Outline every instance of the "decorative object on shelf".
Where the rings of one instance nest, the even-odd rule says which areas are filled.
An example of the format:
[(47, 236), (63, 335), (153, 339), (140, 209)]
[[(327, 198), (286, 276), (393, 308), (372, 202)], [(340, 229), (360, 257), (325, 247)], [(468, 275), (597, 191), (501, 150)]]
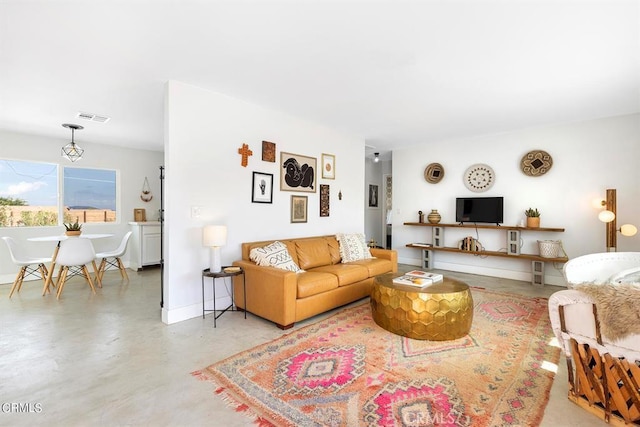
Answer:
[(520, 163), (520, 166), (523, 173), (529, 176), (536, 177), (543, 175), (549, 171), (553, 164), (553, 159), (546, 151), (540, 150), (532, 150), (523, 156)]
[[(540, 256), (544, 258), (557, 258), (560, 254), (561, 248), (562, 250), (562, 245), (561, 241), (557, 240), (538, 240), (539, 252)], [(566, 256), (566, 254), (563, 255)]]
[(419, 219), (419, 223), (424, 223), (424, 215), (423, 211), (419, 210), (421, 211), (418, 211)]
[(425, 168), (424, 175), (425, 180), (429, 183), (435, 184), (439, 182), (443, 179), (445, 173), (443, 166), (439, 163), (431, 163)]
[(253, 155), (253, 153), (249, 148), (248, 144), (243, 143), (241, 147), (241, 148), (238, 149), (238, 154), (242, 155), (241, 156), (241, 166), (246, 167), (248, 164), (248, 157)]
[(315, 178), (317, 163), (316, 157), (310, 157), (291, 153), (281, 152), (280, 161), (281, 161), (280, 174), (280, 190), (285, 191), (312, 192), (316, 193)]
[(602, 200), (602, 206), (606, 208), (597, 215), (600, 221), (605, 222), (606, 228), (606, 252), (613, 252), (617, 251), (617, 232), (619, 231), (624, 236), (629, 237), (634, 236), (637, 232), (636, 226), (629, 224), (624, 224), (618, 229), (616, 224), (617, 204), (617, 189), (606, 189), (606, 200)]
[(322, 179), (335, 179), (335, 156), (331, 154), (327, 154), (323, 153), (322, 156)]
[(474, 164), (467, 169), (464, 174), (464, 185), (470, 190), (476, 192), (482, 192), (486, 191), (492, 187), (495, 181), (495, 175), (493, 169), (489, 166), (485, 164)]
[(63, 127), (71, 129), (72, 133), (72, 138), (71, 142), (61, 148), (61, 156), (73, 162), (81, 159), (84, 152), (84, 149), (77, 145), (74, 140), (74, 134), (75, 130), (81, 130), (85, 128), (79, 125), (73, 124), (62, 124)]
[(202, 242), (203, 246), (210, 248), (210, 265), (209, 269), (211, 273), (217, 273), (221, 272), (222, 268), (220, 256), (220, 247), (226, 245), (227, 237), (227, 227), (223, 225), (208, 225), (203, 228), (203, 238)]
[(276, 145), (277, 144), (267, 141), (262, 141), (262, 160), (267, 162), (271, 162), (275, 163)]
[(145, 177), (140, 197), (142, 201), (147, 202), (151, 201), (153, 199), (153, 195), (151, 193), (150, 186), (147, 177)]
[(330, 186), (325, 184), (320, 184), (320, 217), (330, 217)]
[(368, 199), (368, 207), (370, 208), (374, 208), (374, 209), (379, 207), (378, 198), (379, 192), (378, 194), (379, 186), (376, 184), (369, 184)]
[(436, 209), (432, 209), (430, 214), (427, 217), (428, 221), (433, 224), (436, 224), (440, 222), (441, 220), (441, 216)]
[(536, 209), (530, 208), (524, 211), (527, 218), (527, 220), (526, 224), (528, 228), (539, 228), (540, 226), (540, 213), (536, 207)]
[(303, 196), (291, 195), (291, 223), (307, 223), (307, 212), (308, 196)]
[(341, 190), (339, 190), (338, 197), (339, 200), (342, 200), (342, 194)]
[(63, 224), (65, 228), (65, 234), (68, 236), (78, 236), (81, 234), (82, 230), (82, 224), (79, 224), (78, 219), (73, 223), (65, 223)]
[(146, 210), (142, 208), (138, 208), (134, 209), (134, 222), (146, 222)]
[(253, 172), (252, 187), (252, 203), (272, 203), (273, 193), (273, 174), (264, 173), (260, 172)]

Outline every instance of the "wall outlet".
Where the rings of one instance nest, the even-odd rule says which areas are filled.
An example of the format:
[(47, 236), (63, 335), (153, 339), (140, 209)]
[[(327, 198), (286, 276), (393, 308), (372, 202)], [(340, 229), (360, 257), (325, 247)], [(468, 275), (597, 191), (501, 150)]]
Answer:
[(202, 216), (203, 208), (200, 206), (192, 206), (191, 209), (191, 218), (194, 219), (199, 218)]

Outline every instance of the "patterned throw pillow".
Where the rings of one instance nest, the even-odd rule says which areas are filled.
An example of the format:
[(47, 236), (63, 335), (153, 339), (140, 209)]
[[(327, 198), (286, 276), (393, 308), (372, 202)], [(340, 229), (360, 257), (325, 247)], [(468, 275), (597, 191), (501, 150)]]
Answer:
[(270, 266), (298, 273), (304, 272), (293, 260), (288, 251), (286, 245), (279, 241), (276, 241), (266, 246), (252, 249), (250, 252), (250, 259), (260, 266)]
[(363, 233), (346, 234), (340, 233), (336, 235), (336, 237), (340, 244), (340, 253), (343, 263), (347, 262), (373, 258), (367, 245)]

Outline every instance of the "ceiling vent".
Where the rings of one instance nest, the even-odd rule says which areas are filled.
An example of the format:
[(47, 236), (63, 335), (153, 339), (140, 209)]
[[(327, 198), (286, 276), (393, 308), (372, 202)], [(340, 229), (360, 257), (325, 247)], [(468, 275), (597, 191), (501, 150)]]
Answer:
[(77, 118), (100, 123), (105, 123), (109, 121), (111, 117), (102, 116), (90, 113), (80, 112), (77, 114)]

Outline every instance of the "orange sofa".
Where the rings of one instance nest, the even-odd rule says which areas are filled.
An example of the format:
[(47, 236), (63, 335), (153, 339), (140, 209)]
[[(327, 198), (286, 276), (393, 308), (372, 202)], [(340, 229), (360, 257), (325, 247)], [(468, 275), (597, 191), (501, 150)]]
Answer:
[(373, 258), (342, 263), (339, 243), (335, 236), (318, 236), (278, 240), (285, 244), (291, 257), (304, 272), (298, 273), (268, 266), (259, 266), (250, 259), (250, 250), (271, 244), (276, 240), (242, 243), (242, 260), (236, 261), (232, 264), (243, 268), (246, 282), (246, 308), (244, 306), (243, 276), (234, 276), (234, 297), (237, 307), (273, 322), (282, 329), (289, 329), (297, 322), (368, 296), (371, 290), (374, 277), (381, 274), (397, 271), (397, 254), (395, 250), (378, 249), (372, 248), (370, 252)]

